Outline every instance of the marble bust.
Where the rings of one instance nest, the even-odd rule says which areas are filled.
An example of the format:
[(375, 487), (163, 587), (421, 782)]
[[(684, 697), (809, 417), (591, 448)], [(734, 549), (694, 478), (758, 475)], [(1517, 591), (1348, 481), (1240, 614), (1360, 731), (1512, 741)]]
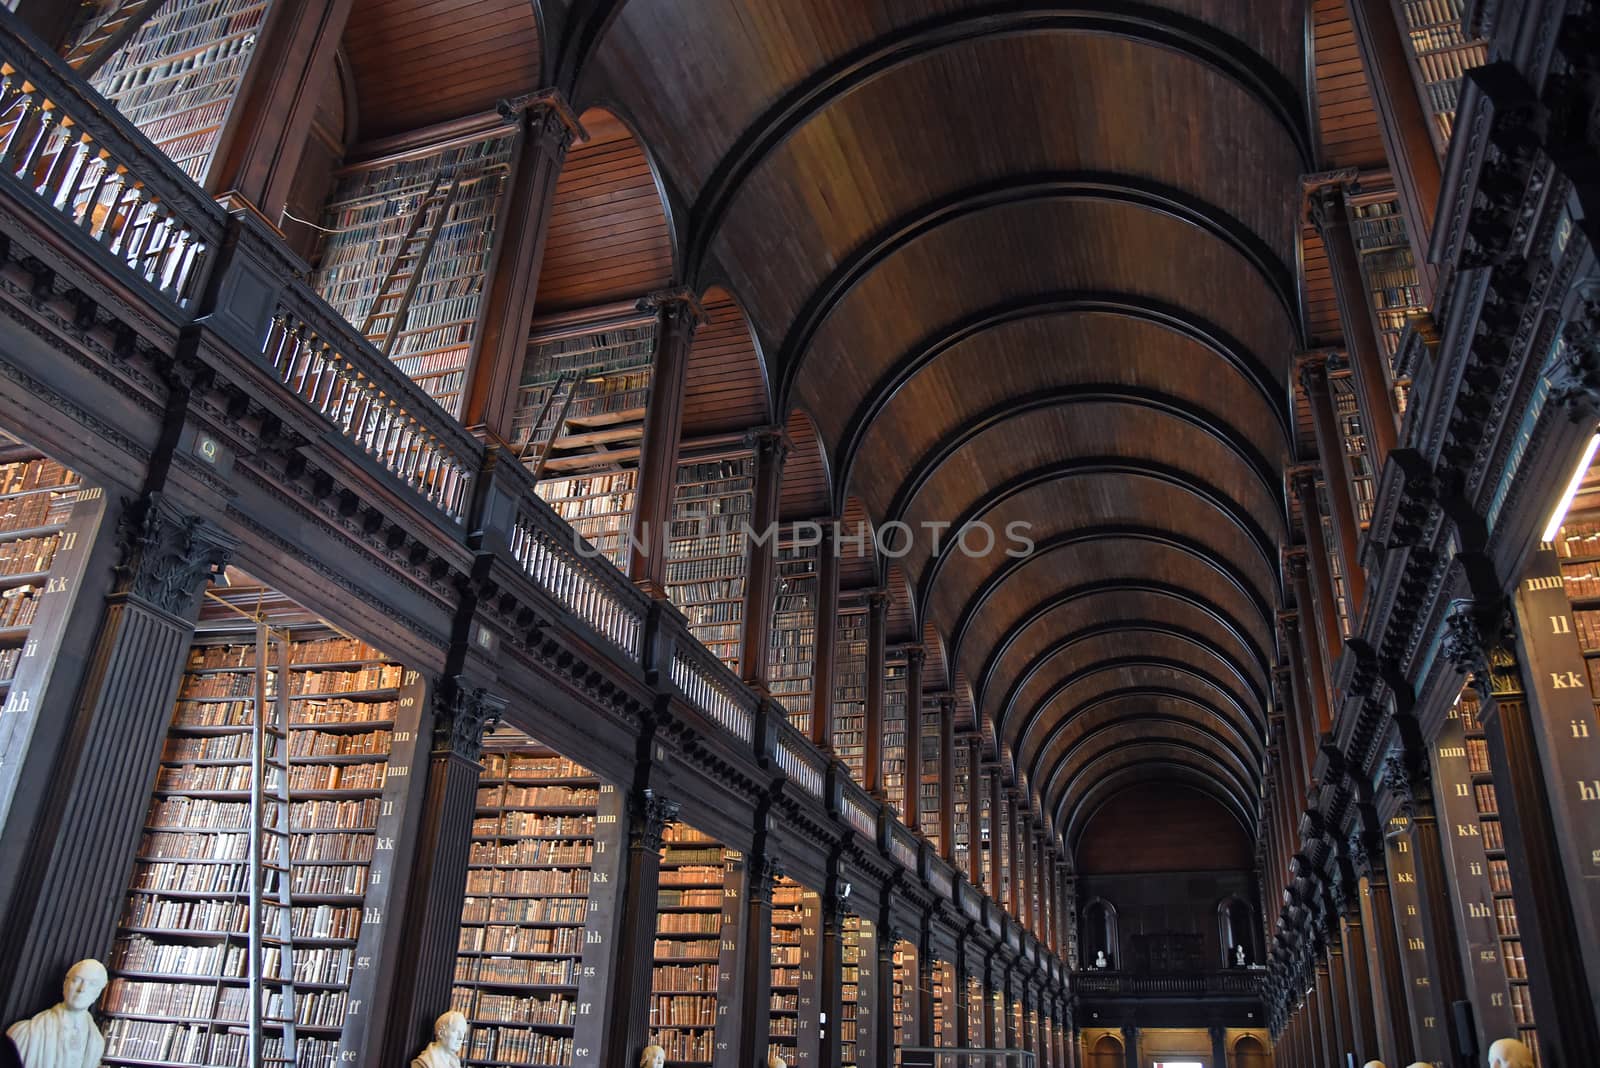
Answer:
[(434, 1030), (434, 1039), (411, 1063), (411, 1068), (460, 1068), (460, 1056), (464, 1048), (468, 1032), (468, 1024), (465, 1016), (457, 1011), (448, 1011), (437, 1018)]
[(1110, 968), (1110, 965), (1105, 950), (1097, 950), (1093, 968), (1102, 970)]
[(86, 958), (73, 965), (64, 979), (62, 1001), (33, 1017), (13, 1024), (6, 1033), (13, 1044), (24, 1068), (98, 1068), (104, 1053), (104, 1040), (88, 1011), (109, 982), (107, 972), (101, 962)]
[(665, 1051), (660, 1045), (652, 1044), (645, 1046), (640, 1055), (639, 1068), (664, 1068), (665, 1060)]
[(1386, 1068), (1381, 1061), (1373, 1060), (1368, 1062), (1367, 1061), (1363, 1068)]
[(1491, 1044), (1488, 1055), (1488, 1068), (1534, 1068), (1534, 1060), (1531, 1050), (1519, 1040), (1510, 1038), (1502, 1038)]
[(1243, 944), (1235, 945), (1234, 952), (1234, 963), (1236, 967), (1244, 967), (1248, 965), (1247, 952)]
[(766, 1064), (766, 1068), (788, 1068), (787, 1062), (775, 1052), (769, 1052)]

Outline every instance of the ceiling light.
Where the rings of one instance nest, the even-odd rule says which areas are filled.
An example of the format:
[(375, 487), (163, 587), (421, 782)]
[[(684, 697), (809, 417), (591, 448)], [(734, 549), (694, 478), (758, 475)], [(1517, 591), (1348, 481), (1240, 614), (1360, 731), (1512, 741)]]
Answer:
[(1592, 436), (1580, 461), (1576, 466), (1565, 490), (1556, 507), (1553, 511), (1541, 537), (1541, 542), (1553, 542), (1574, 500), (1600, 444), (1600, 433)]

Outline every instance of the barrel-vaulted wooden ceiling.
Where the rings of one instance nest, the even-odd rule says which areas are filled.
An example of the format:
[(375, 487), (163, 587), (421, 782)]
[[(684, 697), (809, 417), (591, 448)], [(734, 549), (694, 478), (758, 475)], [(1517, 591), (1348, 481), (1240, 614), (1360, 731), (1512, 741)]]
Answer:
[[(900, 559), (915, 623), (941, 636), (948, 675), (971, 685), (971, 703), (1068, 845), (1098, 802), (1125, 786), (1161, 779), (1202, 788), (1254, 830), (1280, 594), (1279, 549), (1288, 539), (1282, 474), (1293, 453), (1292, 357), (1302, 343), (1299, 176), (1317, 165), (1306, 98), (1309, 5), (1275, 0), (1085, 0), (1063, 3), (944, 0), (580, 0), (546, 3), (538, 35), (578, 109), (606, 107), (637, 137), (668, 200), (675, 282), (719, 293), (718, 346), (740, 307), (753, 335), (752, 372), (771, 420), (815, 435), (804, 469), (828, 480), (833, 514), (860, 507), (874, 523), (1029, 524), (1030, 555), (973, 555), (918, 535)], [(695, 421), (715, 423), (715, 412), (690, 404)], [(474, 67), (474, 86), (491, 87), (491, 71)]]

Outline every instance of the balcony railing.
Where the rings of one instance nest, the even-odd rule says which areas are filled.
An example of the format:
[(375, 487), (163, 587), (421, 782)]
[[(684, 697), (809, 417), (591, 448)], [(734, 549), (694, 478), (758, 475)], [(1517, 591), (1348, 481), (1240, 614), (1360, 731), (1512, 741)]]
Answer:
[(1158, 974), (1092, 970), (1074, 972), (1073, 987), (1079, 994), (1091, 996), (1204, 997), (1260, 997), (1265, 976), (1264, 970), (1242, 969), (1211, 972)]
[(41, 54), (35, 42), (18, 34), (10, 21), (0, 24), (0, 169), (4, 183), (92, 242), (165, 303), (181, 307), (190, 303), (200, 290), (208, 255), (218, 245), (225, 223), (225, 214), (105, 101), (77, 79), (54, 57)]
[[(0, 9), (0, 195), (14, 201), (36, 230), (52, 234), (52, 250), (126, 281), (129, 289), (180, 326), (195, 314), (201, 293), (228, 289), (206, 277), (215, 270), (237, 270), (217, 254), (233, 222), (226, 212), (106, 102)], [(487, 459), (484, 447), (301, 280), (290, 278), (264, 306), (274, 309), (263, 335), (238, 354), (256, 373), (244, 376), (270, 388), (259, 371), (268, 369), (287, 406), (302, 404), (336, 434), (353, 461), (375, 466), (445, 518), (443, 530), (465, 543), (475, 487)], [(534, 587), (597, 633), (632, 672), (653, 656), (643, 645), (650, 601), (607, 560), (577, 552), (570, 527), (536, 496), (530, 481), (518, 489), (507, 536), (512, 557)], [(693, 637), (683, 619), (668, 611), (663, 621), (662, 648), (671, 648), (670, 678), (683, 698), (738, 746), (766, 745), (771, 759), (797, 789), (821, 802), (827, 794), (829, 758)], [(878, 840), (881, 805), (851, 780), (840, 783), (839, 817), (866, 840)], [(887, 813), (887, 853), (915, 876), (924, 851), (915, 835)], [(926, 856), (927, 881), (943, 897), (977, 898), (942, 859)], [(758, 737), (759, 716), (772, 717)], [(991, 929), (1000, 930), (998, 916), (990, 912)]]

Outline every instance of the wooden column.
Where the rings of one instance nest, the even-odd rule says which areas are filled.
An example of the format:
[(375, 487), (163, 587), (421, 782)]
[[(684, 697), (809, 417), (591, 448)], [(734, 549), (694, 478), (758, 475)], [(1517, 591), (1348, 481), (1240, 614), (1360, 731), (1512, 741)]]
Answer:
[(1211, 1042), (1213, 1064), (1214, 1068), (1228, 1068), (1228, 1062), (1226, 1035), (1226, 1028), (1218, 1024), (1214, 1024), (1209, 1027), (1209, 1035)]
[(1001, 779), (1001, 770), (997, 764), (991, 764), (988, 768), (990, 799), (990, 881), (989, 896), (996, 905), (1003, 908), (1005, 904), (1002, 894), (1002, 874), (1008, 861), (1000, 852), (1003, 843), (1002, 828), (1005, 824), (1003, 789)]
[(1139, 1030), (1137, 1026), (1131, 1025), (1125, 1025), (1121, 1028), (1123, 1040), (1126, 1068), (1142, 1068), (1139, 1047)]
[(956, 1015), (955, 1046), (961, 1048), (982, 1045), (971, 1034), (970, 1022), (969, 957), (970, 951), (967, 939), (961, 936), (957, 941), (956, 958), (954, 962), (955, 985), (953, 1002)]
[(1372, 315), (1370, 298), (1360, 267), (1359, 254), (1350, 225), (1343, 187), (1333, 183), (1308, 192), (1312, 218), (1323, 239), (1333, 282), (1345, 345), (1356, 386), (1356, 396), (1374, 472), (1381, 472), (1387, 455), (1396, 446), (1397, 420), (1389, 378), (1390, 370)]
[(1025, 930), (1032, 930), (1032, 893), (1033, 879), (1032, 856), (1032, 818), (1027, 796), (1019, 791), (1013, 800), (1015, 816), (1014, 824), (1015, 864), (1013, 879), (1016, 889), (1013, 916)]
[(1324, 954), (1316, 962), (1314, 984), (1319, 1025), (1319, 1045), (1323, 1064), (1336, 1065), (1342, 1062), (1343, 1045), (1331, 993), (1332, 982), (1328, 957)]
[(647, 1044), (660, 876), (660, 855), (666, 826), (677, 819), (679, 803), (658, 797), (648, 787), (637, 787), (630, 793), (627, 850), (624, 866), (624, 902), (612, 970), (613, 984), (609, 1002), (611, 1010), (600, 1062), (603, 1068), (635, 1068), (641, 1050)]
[(1386, 1064), (1409, 1064), (1414, 1060), (1412, 1039), (1407, 1025), (1408, 1011), (1401, 951), (1393, 920), (1393, 909), (1381, 835), (1371, 829), (1360, 829), (1350, 842), (1350, 855), (1357, 875), (1362, 878), (1361, 917), (1373, 990), (1374, 1015), (1378, 1038), (1379, 1059)]
[(922, 645), (914, 643), (906, 647), (905, 740), (905, 755), (904, 824), (917, 836), (921, 837), (922, 724), (923, 670), (926, 654)]
[(521, 129), (513, 166), (495, 214), (496, 232), (476, 330), (468, 358), (461, 421), (491, 440), (503, 443), (509, 439), (527, 350), (554, 191), (572, 141), (586, 136), (560, 94), (549, 91), (502, 104), (502, 108)]
[[(1331, 727), (1331, 668), (1342, 652), (1343, 640), (1314, 490), (1308, 482), (1303, 484), (1297, 479), (1297, 488), (1306, 490), (1301, 496), (1307, 541), (1303, 554), (1292, 550), (1286, 555), (1291, 583), (1296, 591), (1303, 662), (1308, 693), (1307, 710), (1315, 713), (1315, 719), (1301, 718), (1301, 724), (1315, 724), (1314, 738)], [(1299, 599), (1301, 592), (1307, 596), (1302, 604)]]
[(484, 732), (502, 716), (506, 702), (477, 690), (468, 690), (457, 682), (437, 688), (433, 737), (422, 809), (416, 834), (405, 900), (405, 918), (385, 969), (392, 969), (394, 980), (384, 1038), (387, 1062), (400, 1063), (430, 1042), (434, 1021), (450, 1004), (480, 774)]
[(1422, 281), (1423, 303), (1432, 306), (1437, 274), (1427, 260), (1441, 189), (1440, 159), (1430, 134), (1432, 119), (1421, 100), (1421, 90), (1410, 68), (1404, 34), (1393, 0), (1347, 0), (1361, 61), (1379, 120), (1379, 127), (1415, 261)]
[(917, 983), (916, 1000), (917, 1007), (916, 1034), (916, 1044), (929, 1047), (935, 1044), (933, 1028), (934, 1005), (933, 986), (933, 962), (927, 926), (928, 918), (925, 914), (922, 919), (922, 929), (918, 939), (916, 978)]
[(868, 612), (867, 626), (865, 720), (863, 755), (866, 781), (862, 786), (879, 802), (887, 800), (883, 784), (883, 710), (885, 694), (887, 591), (873, 590), (867, 594)]
[(336, 79), (336, 56), (354, 0), (277, 0), (268, 6), (245, 71), (217, 143), (205, 186), (209, 193), (250, 208), (275, 228), (280, 225), (317, 113)]
[(1360, 890), (1348, 861), (1341, 862), (1343, 875), (1337, 886), (1336, 906), (1339, 913), (1339, 927), (1344, 953), (1346, 993), (1351, 1015), (1351, 1041), (1359, 1063), (1364, 1064), (1378, 1055), (1378, 1033), (1374, 1013), (1373, 986), (1361, 916)]
[(992, 950), (986, 957), (983, 971), (982, 996), (983, 1002), (984, 1030), (983, 1045), (993, 1047), (1002, 1045), (995, 979), (996, 964)]
[(893, 980), (894, 971), (893, 958), (894, 947), (899, 940), (899, 933), (888, 921), (888, 909), (886, 905), (879, 929), (879, 939), (877, 945), (877, 988), (878, 1024), (873, 1037), (875, 1064), (880, 1068), (890, 1068), (894, 1063)]
[[(781, 869), (768, 852), (767, 830), (760, 830), (747, 865), (747, 888), (739, 950), (742, 956), (744, 976), (736, 1009), (738, 1028), (736, 1037), (737, 1065), (764, 1064), (768, 1048), (771, 992), (772, 896), (775, 880), (781, 876)], [(758, 818), (764, 825), (767, 820), (767, 801), (758, 805)], [(719, 1025), (717, 1037), (719, 1044), (725, 1040)]]
[(1302, 357), (1297, 364), (1300, 380), (1305, 389), (1311, 410), (1334, 539), (1333, 550), (1337, 554), (1345, 581), (1347, 613), (1352, 622), (1358, 618), (1365, 591), (1365, 576), (1358, 549), (1360, 533), (1355, 511), (1354, 497), (1345, 456), (1345, 448), (1329, 386), (1326, 354), (1313, 354)]
[[(1320, 645), (1314, 629), (1308, 633), (1302, 613), (1280, 615), (1284, 648), (1287, 655), (1293, 698), (1285, 712), (1286, 766), (1289, 774), (1285, 797), (1292, 803), (1287, 815), (1285, 862), (1297, 849), (1295, 827), (1309, 787), (1318, 739), (1331, 726)], [(1307, 574), (1305, 553), (1291, 553), (1287, 557), (1290, 582), (1298, 596), (1305, 591)]]
[(839, 543), (835, 519), (827, 518), (819, 520), (822, 530), (822, 539), (818, 549), (818, 591), (814, 657), (813, 708), (810, 737), (813, 743), (826, 752), (831, 752), (833, 745), (833, 729), (832, 706), (835, 694), (835, 674), (839, 605)]
[(636, 584), (653, 598), (665, 600), (666, 545), (676, 483), (687, 365), (695, 332), (705, 318), (697, 300), (685, 290), (650, 296), (640, 303), (653, 305), (657, 314), (652, 377), (642, 437), (638, 483), (626, 571)]
[(954, 719), (955, 699), (951, 694), (944, 694), (939, 701), (939, 795), (940, 805), (939, 822), (940, 854), (953, 868), (956, 862), (955, 845), (955, 792), (956, 788)]
[(1593, 919), (1576, 915), (1584, 896), (1574, 896), (1565, 865), (1576, 858), (1564, 855), (1555, 811), (1566, 821), (1580, 814), (1586, 778), (1572, 778), (1552, 789), (1546, 762), (1550, 751), (1540, 748), (1564, 727), (1568, 736), (1582, 735), (1583, 719), (1571, 716), (1573, 723), (1542, 723), (1539, 718), (1564, 709), (1553, 685), (1558, 680), (1593, 709), (1584, 678), (1567, 679), (1567, 665), (1553, 656), (1538, 628), (1551, 629), (1552, 621), (1535, 616), (1536, 611), (1563, 621), (1565, 611), (1544, 600), (1527, 597), (1528, 592), (1562, 593), (1558, 578), (1548, 590), (1528, 591), (1528, 581), (1551, 580), (1536, 571), (1520, 585), (1516, 600), (1518, 627), (1515, 649), (1508, 637), (1479, 652), (1468, 647), (1475, 630), (1473, 602), (1456, 601), (1448, 618), (1455, 648), (1474, 658), (1474, 684), (1488, 689), (1480, 715), (1488, 752), (1541, 1048), (1562, 1050), (1565, 1064), (1600, 1064), (1600, 1037), (1595, 1019), (1597, 1008), (1586, 971), (1584, 925)]
[(821, 1046), (820, 1068), (839, 1068), (841, 1062), (842, 992), (844, 925), (846, 913), (843, 882), (838, 869), (838, 855), (829, 858), (829, 869), (822, 900), (822, 940), (819, 960), (821, 991), (819, 1010), (827, 1022), (823, 1024), (824, 1036)]
[(748, 552), (741, 653), (742, 677), (745, 682), (765, 694), (767, 687), (773, 615), (773, 590), (779, 502), (783, 469), (788, 447), (781, 426), (761, 431), (754, 436), (755, 460), (754, 499), (752, 526), (756, 538), (751, 540)]
[(964, 739), (968, 749), (968, 796), (967, 800), (968, 822), (968, 879), (974, 888), (983, 889), (980, 833), (981, 829), (982, 770), (981, 763), (981, 736), (974, 732)]
[[(201, 599), (209, 575), (228, 560), (235, 543), (222, 531), (180, 509), (153, 488), (126, 510), (117, 533), (120, 551), (116, 584), (106, 601), (97, 636), (82, 669), (80, 687), (46, 794), (36, 800), (35, 830), (0, 932), (0, 958), (6, 961), (0, 992), (6, 1021), (28, 1016), (58, 1001), (66, 968), (83, 957), (107, 959), (122, 906)], [(172, 427), (188, 403), (185, 389), (172, 401)], [(8, 715), (18, 714), (18, 695), (8, 695)]]
[(1006, 817), (1009, 830), (1009, 847), (1006, 860), (1010, 873), (1008, 901), (1008, 910), (1013, 920), (1021, 922), (1022, 911), (1021, 907), (1024, 878), (1022, 860), (1022, 818), (1017, 791), (1013, 788), (1006, 792)]
[(1346, 1052), (1357, 1052), (1348, 986), (1347, 963), (1338, 923), (1336, 918), (1331, 920), (1332, 926), (1328, 933), (1327, 960), (1329, 984), (1328, 989), (1332, 1020), (1334, 1021), (1338, 1056), (1335, 1063), (1342, 1064)]

